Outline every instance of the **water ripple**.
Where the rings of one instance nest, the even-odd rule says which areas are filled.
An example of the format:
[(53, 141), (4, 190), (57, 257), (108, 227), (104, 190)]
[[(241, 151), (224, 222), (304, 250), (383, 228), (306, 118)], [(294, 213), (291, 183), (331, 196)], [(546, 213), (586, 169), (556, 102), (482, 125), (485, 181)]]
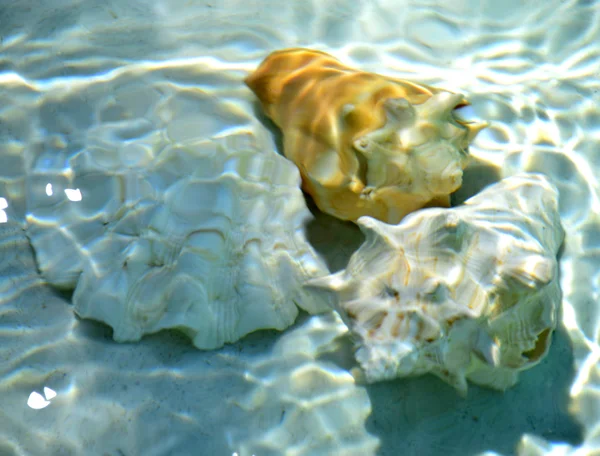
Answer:
[[(313, 378), (345, 388), (374, 414), (367, 423), (370, 434), (360, 432), (363, 454), (374, 454), (373, 435), (381, 439), (380, 454), (419, 454), (463, 449), (510, 453), (522, 432), (527, 432), (516, 449), (521, 454), (585, 454), (596, 451), (600, 404), (600, 316), (596, 310), (600, 294), (600, 182), (600, 132), (598, 60), (600, 56), (600, 2), (591, 0), (508, 1), (366, 0), (356, 2), (326, 1), (169, 0), (105, 3), (56, 0), (49, 2), (22, 0), (0, 9), (0, 195), (8, 206), (0, 208), (1, 231), (0, 296), (0, 410), (1, 454), (189, 454), (190, 449), (204, 444), (210, 454), (231, 454), (233, 442), (248, 450), (270, 444), (280, 422), (267, 411), (301, 404), (292, 396), (265, 401), (265, 421), (252, 423), (252, 432), (229, 441), (223, 430), (233, 423), (247, 423), (248, 416), (221, 397), (241, 398), (268, 386), (269, 375), (258, 376), (251, 382), (242, 374), (266, 365), (273, 371), (305, 372), (297, 366), (281, 366), (272, 333), (256, 335), (216, 353), (200, 353), (173, 335), (153, 336), (134, 346), (112, 344), (104, 328), (74, 319), (66, 297), (44, 285), (23, 228), (26, 222), (63, 245), (66, 252), (81, 251), (101, 231), (102, 221), (113, 217), (120, 206), (108, 194), (130, 203), (153, 191), (142, 184), (145, 166), (166, 148), (207, 135), (226, 135), (239, 128), (267, 138), (272, 133), (256, 120), (252, 96), (241, 81), (269, 51), (300, 44), (329, 51), (351, 65), (399, 77), (407, 77), (470, 94), (475, 115), (493, 122), (471, 148), (476, 161), (465, 173), (465, 188), (472, 192), (501, 177), (526, 170), (547, 172), (560, 189), (560, 206), (567, 234), (561, 265), (564, 334), (556, 341), (546, 364), (524, 375), (523, 385), (500, 401), (482, 393), (462, 404), (441, 392), (442, 400), (423, 411), (439, 390), (432, 378), (382, 384), (361, 391), (342, 371), (315, 359), (305, 359)], [(308, 229), (320, 251), (326, 252), (338, 233), (340, 249), (329, 257), (331, 269), (340, 269), (361, 238), (353, 228), (340, 223), (328, 232), (328, 219), (315, 221)], [(59, 393), (47, 408), (36, 412), (26, 407), (27, 396), (47, 385)], [(75, 212), (65, 189), (95, 195), (86, 213)], [(583, 443), (578, 447), (579, 431), (564, 411), (566, 403), (583, 428)], [(297, 413), (299, 427), (316, 416)], [(332, 396), (332, 404), (344, 404), (343, 396)], [(80, 169), (94, 169), (99, 172), (80, 175)], [(569, 398), (561, 397), (570, 381)], [(322, 423), (330, 415), (316, 413)], [(544, 379), (557, 377), (555, 387)], [(465, 200), (467, 190), (454, 200)], [(282, 385), (291, 387), (291, 375)], [(351, 448), (351, 436), (342, 441)]]

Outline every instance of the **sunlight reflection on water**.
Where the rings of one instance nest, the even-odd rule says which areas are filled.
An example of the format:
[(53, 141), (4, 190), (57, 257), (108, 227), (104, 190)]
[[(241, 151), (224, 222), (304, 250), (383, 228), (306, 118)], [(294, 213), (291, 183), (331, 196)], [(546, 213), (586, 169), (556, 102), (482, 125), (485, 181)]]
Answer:
[[(576, 454), (597, 451), (599, 369), (600, 223), (600, 133), (598, 61), (600, 54), (600, 4), (596, 1), (501, 2), (487, 1), (338, 1), (250, 2), (238, 0), (113, 3), (26, 0), (0, 11), (3, 28), (0, 44), (0, 338), (0, 454), (195, 454), (200, 445), (210, 454), (280, 454), (283, 435), (296, 454), (330, 454), (331, 444), (343, 454), (398, 454), (512, 454)], [(46, 260), (59, 286), (75, 282), (90, 245), (103, 235), (102, 219), (117, 217), (123, 205), (155, 196), (154, 190), (167, 173), (148, 180), (145, 171), (164, 148), (195, 139), (252, 132), (276, 150), (278, 137), (261, 123), (252, 95), (241, 81), (270, 50), (299, 45), (323, 49), (354, 66), (466, 93), (472, 102), (472, 114), (492, 122), (471, 147), (474, 163), (466, 174), (464, 194), (522, 170), (548, 173), (560, 190), (560, 208), (567, 237), (561, 260), (562, 324), (548, 358), (505, 395), (478, 389), (464, 402), (429, 376), (362, 387), (354, 384), (347, 371), (352, 365), (351, 346), (335, 318), (311, 317), (284, 333), (261, 332), (215, 352), (200, 352), (177, 334), (163, 332), (132, 345), (115, 344), (107, 328), (73, 317), (69, 293), (47, 287), (36, 270)], [(318, 252), (327, 252), (329, 268), (339, 269), (362, 239), (355, 227), (322, 216), (306, 228)], [(57, 396), (33, 418), (26, 398), (50, 384)], [(331, 410), (300, 398), (317, 379)], [(291, 383), (299, 368), (308, 380), (295, 389)], [(301, 432), (323, 446), (311, 447), (292, 431)], [(295, 344), (307, 344), (301, 357), (291, 357)], [(353, 423), (355, 433), (343, 430), (344, 417)], [(347, 399), (347, 416), (336, 415)], [(36, 246), (37, 261), (23, 230)]]

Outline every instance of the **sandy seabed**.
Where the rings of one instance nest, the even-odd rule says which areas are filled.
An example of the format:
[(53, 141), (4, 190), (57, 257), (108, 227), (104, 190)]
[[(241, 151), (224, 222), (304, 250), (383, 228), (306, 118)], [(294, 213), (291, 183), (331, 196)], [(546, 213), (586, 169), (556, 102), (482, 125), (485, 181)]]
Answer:
[[(355, 1), (120, 1), (26, 0), (0, 6), (0, 193), (0, 253), (0, 455), (307, 455), (477, 455), (586, 455), (599, 450), (597, 437), (600, 427), (599, 316), (600, 258), (600, 3), (596, 1)], [(319, 48), (358, 68), (410, 79), (468, 94), (474, 115), (492, 122), (470, 148), (474, 159), (456, 203), (495, 180), (524, 171), (544, 172), (560, 190), (560, 210), (567, 237), (561, 257), (562, 320), (548, 357), (538, 366), (522, 374), (520, 384), (503, 394), (472, 386), (465, 400), (432, 376), (364, 386), (356, 385), (347, 370), (353, 366), (350, 343), (336, 314), (302, 318), (286, 332), (261, 331), (216, 351), (198, 352), (185, 337), (173, 332), (158, 333), (134, 344), (115, 344), (107, 327), (75, 318), (67, 296), (46, 285), (37, 271), (34, 253), (23, 229), (29, 222), (72, 234), (61, 222), (79, 215), (83, 227), (89, 214), (76, 214), (64, 204), (54, 220), (32, 216), (27, 204), (50, 183), (64, 187), (65, 165), (72, 156), (92, 149), (134, 158), (168, 144), (247, 131), (268, 138), (275, 151), (279, 139), (267, 126), (242, 79), (272, 50), (293, 46)], [(320, 216), (308, 228), (308, 237), (336, 271), (362, 240), (354, 226)], [(28, 407), (31, 392), (43, 393), (44, 386), (58, 393), (44, 409)], [(111, 193), (98, 192), (100, 211)]]

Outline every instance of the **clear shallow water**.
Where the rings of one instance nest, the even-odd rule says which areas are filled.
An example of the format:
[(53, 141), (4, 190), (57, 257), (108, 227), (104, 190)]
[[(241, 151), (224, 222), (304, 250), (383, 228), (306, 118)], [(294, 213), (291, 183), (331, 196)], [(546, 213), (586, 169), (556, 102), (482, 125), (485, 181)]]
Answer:
[[(588, 454), (597, 449), (598, 401), (598, 272), (600, 263), (599, 140), (600, 3), (596, 2), (367, 2), (159, 2), (20, 2), (0, 8), (0, 196), (7, 201), (1, 205), (0, 324), (0, 455), (97, 454), (122, 455), (297, 454), (390, 454), (555, 454)], [(542, 171), (554, 179), (561, 192), (560, 208), (567, 235), (561, 262), (561, 283), (564, 294), (562, 322), (547, 358), (539, 366), (522, 374), (520, 384), (503, 394), (472, 387), (466, 400), (433, 377), (403, 380), (364, 387), (355, 385), (347, 371), (352, 365), (349, 345), (335, 316), (303, 317), (283, 334), (265, 330), (219, 350), (202, 353), (177, 333), (160, 333), (135, 344), (114, 344), (109, 328), (73, 317), (68, 297), (42, 282), (23, 226), (59, 234), (65, 248), (84, 247), (95, 213), (115, 211), (114, 200), (131, 201), (145, 191), (142, 170), (156, 152), (168, 146), (200, 138), (251, 132), (277, 146), (277, 135), (264, 126), (251, 94), (241, 81), (270, 50), (299, 45), (327, 50), (355, 67), (415, 79), (469, 95), (476, 115), (493, 123), (470, 149), (476, 160), (468, 172), (457, 202), (493, 180), (522, 171)], [(338, 269), (361, 240), (354, 227), (322, 217), (308, 227), (308, 238), (327, 256), (331, 269)], [(94, 181), (73, 171), (80, 159), (99, 160), (115, 172)], [(26, 404), (31, 393), (46, 387), (58, 393), (47, 407), (35, 411)], [(78, 189), (89, 202), (85, 213), (63, 190)], [(79, 261), (75, 256), (55, 257), (65, 269)], [(543, 450), (534, 453), (532, 440)]]

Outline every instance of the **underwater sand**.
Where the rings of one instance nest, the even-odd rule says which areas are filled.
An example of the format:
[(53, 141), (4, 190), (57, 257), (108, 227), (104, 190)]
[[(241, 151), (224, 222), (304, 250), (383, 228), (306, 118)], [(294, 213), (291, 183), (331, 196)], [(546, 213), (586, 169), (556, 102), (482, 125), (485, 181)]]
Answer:
[[(0, 289), (0, 456), (100, 455), (104, 456), (167, 455), (478, 455), (587, 455), (600, 450), (599, 292), (600, 280), (600, 2), (594, 1), (355, 1), (149, 1), (109, 2), (54, 0), (46, 2), (22, 0), (0, 8), (0, 199)], [(562, 318), (547, 359), (522, 375), (519, 384), (504, 394), (472, 386), (466, 399), (432, 376), (359, 387), (347, 371), (353, 366), (350, 343), (336, 315), (301, 316), (296, 325), (282, 333), (264, 330), (217, 351), (201, 352), (179, 333), (165, 331), (133, 344), (113, 343), (109, 327), (75, 318), (67, 296), (46, 285), (37, 272), (33, 251), (23, 229), (29, 224), (61, 228), (60, 219), (89, 217), (89, 207), (64, 204), (56, 220), (27, 217), (27, 205), (44, 197), (47, 184), (63, 190), (68, 159), (95, 149), (132, 158), (172, 143), (242, 132), (265, 135), (276, 149), (280, 138), (259, 113), (253, 96), (241, 81), (271, 50), (301, 45), (324, 50), (358, 68), (411, 79), (468, 94), (474, 115), (492, 122), (470, 148), (475, 161), (465, 174), (465, 187), (453, 198), (457, 204), (490, 182), (523, 171), (545, 172), (560, 189), (560, 212), (567, 235), (561, 258)], [(362, 240), (354, 226), (321, 215), (308, 228), (308, 237), (336, 271)], [(57, 393), (42, 409), (27, 405), (32, 392), (43, 394), (46, 387)], [(114, 195), (98, 190), (92, 207), (101, 208)]]

